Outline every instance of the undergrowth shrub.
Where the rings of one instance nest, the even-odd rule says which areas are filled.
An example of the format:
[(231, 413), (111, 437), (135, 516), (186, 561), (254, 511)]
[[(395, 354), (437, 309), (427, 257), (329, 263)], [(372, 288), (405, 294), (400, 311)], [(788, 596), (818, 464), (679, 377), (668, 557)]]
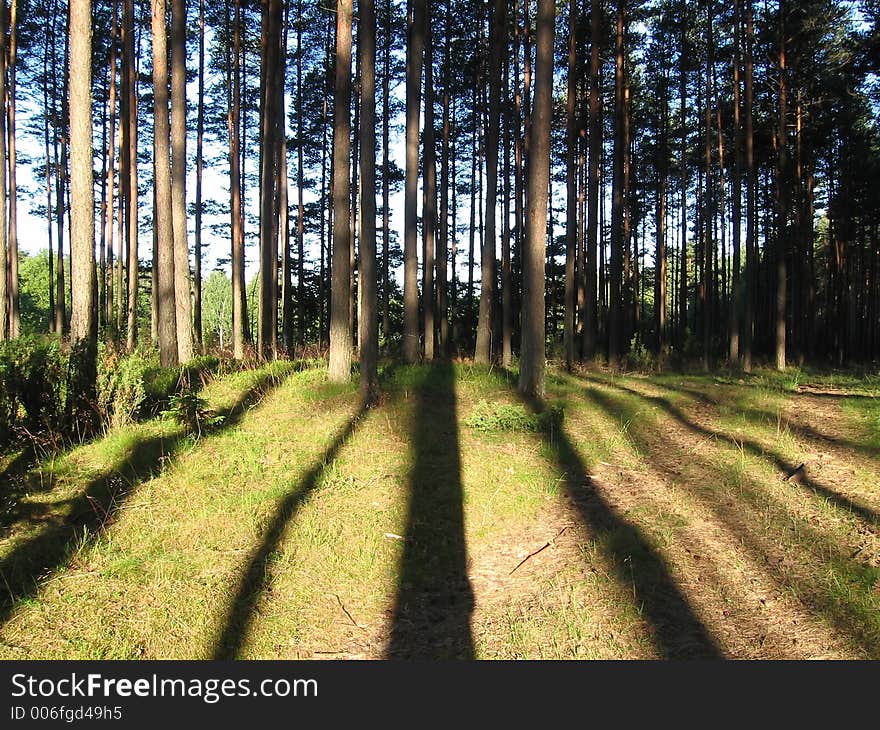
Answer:
[(56, 338), (44, 336), (27, 335), (0, 344), (0, 443), (7, 443), (12, 440), (17, 429), (24, 429), (33, 434), (42, 432), (55, 433), (61, 429), (63, 419), (66, 390), (67, 356)]
[(553, 431), (561, 426), (564, 416), (564, 412), (561, 406), (551, 405), (539, 413), (530, 412), (522, 405), (517, 404), (491, 403), (481, 399), (475, 407), (466, 421), (466, 425), (475, 430), (483, 432), (503, 432), (507, 431), (522, 432), (542, 432)]

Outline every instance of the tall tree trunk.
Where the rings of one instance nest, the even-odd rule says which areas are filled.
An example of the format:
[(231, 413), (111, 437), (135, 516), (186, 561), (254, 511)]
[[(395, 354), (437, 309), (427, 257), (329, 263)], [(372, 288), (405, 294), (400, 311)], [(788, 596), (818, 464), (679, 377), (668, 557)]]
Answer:
[(262, 93), (260, 215), (260, 272), (258, 350), (261, 358), (271, 360), (275, 357), (278, 265), (275, 189), (277, 180), (276, 167), (279, 162), (278, 146), (279, 136), (278, 122), (280, 114), (278, 108), (282, 100), (278, 92), (278, 76), (281, 72), (281, 37), (282, 15), (281, 0), (263, 0), (264, 26), (262, 58), (264, 64), (262, 72), (263, 86)]
[(417, 204), (419, 125), (421, 90), (422, 57), (424, 42), (424, 28), (425, 0), (408, 0), (408, 21), (406, 83), (406, 148), (404, 210), (404, 323), (403, 353), (406, 363), (416, 363), (419, 358), (419, 334), (418, 305)]
[(617, 9), (615, 67), (615, 126), (613, 172), (612, 207), (609, 338), (608, 360), (611, 367), (618, 367), (621, 352), (624, 327), (624, 318), (621, 283), (625, 242), (624, 235), (624, 202), (625, 149), (624, 130), (626, 114), (624, 92), (624, 52), (625, 18), (626, 11), (625, 0), (619, 0)]
[(335, 382), (348, 382), (350, 378), (352, 348), (349, 321), (350, 289), (350, 210), (350, 130), (352, 6), (351, 0), (339, 0), (337, 7), (336, 32), (336, 58), (334, 110), (333, 159), (333, 241), (331, 285), (330, 359), (329, 366), (330, 379)]
[(376, 50), (376, 27), (375, 0), (359, 0), (358, 50), (360, 55), (361, 79), (361, 116), (360, 120), (361, 150), (361, 165), (360, 266), (361, 307), (360, 358), (361, 362), (360, 385), (365, 402), (374, 401), (378, 391), (378, 325), (376, 251), (376, 192), (375, 188), (376, 106), (375, 62)]
[(751, 372), (754, 334), (754, 305), (756, 294), (756, 230), (757, 188), (754, 159), (753, 102), (754, 65), (753, 52), (753, 9), (752, 0), (743, 0), (746, 4), (746, 25), (745, 100), (745, 158), (747, 197), (745, 291), (742, 355), (742, 365), (745, 372)]
[(187, 120), (186, 87), (186, 0), (172, 0), (171, 51), (171, 122), (172, 212), (174, 251), (174, 278), (177, 345), (179, 362), (184, 363), (193, 357), (191, 305), (191, 287), (187, 224), (186, 195), (186, 142)]
[(280, 35), (280, 71), (277, 75), (277, 83), (276, 92), (279, 98), (277, 109), (278, 143), (278, 160), (276, 171), (278, 194), (278, 242), (282, 249), (281, 256), (281, 308), (282, 320), (281, 324), (282, 344), (285, 353), (292, 353), (294, 340), (293, 319), (292, 265), (290, 243), (288, 153), (287, 140), (286, 69), (288, 42), (289, 14), (289, 3), (285, 1), (283, 5), (282, 31)]
[[(6, 215), (7, 205), (7, 143), (7, 117), (5, 111), (6, 87), (6, 60), (8, 56), (7, 35), (7, 9), (6, 0), (0, 0), (0, 104), (4, 105), (0, 109), (0, 342), (10, 337), (9, 318), (9, 261), (7, 219)], [(59, 268), (63, 268), (63, 263), (59, 241)], [(61, 294), (63, 298), (63, 288)]]
[(389, 274), (390, 236), (390, 75), (390, 64), (392, 37), (392, 23), (391, 0), (385, 0), (384, 27), (385, 32), (383, 45), (382, 102), (383, 115), (382, 122), (382, 205), (383, 212), (382, 275), (382, 335), (386, 349), (390, 340), (390, 278)]
[(236, 360), (244, 360), (245, 352), (247, 307), (246, 303), (244, 251), (241, 173), (240, 125), (241, 111), (241, 0), (234, 0), (232, 71), (232, 91), (228, 117), (230, 170), (232, 270), (232, 330), (233, 352)]
[(523, 284), (523, 312), (522, 349), (519, 390), (530, 397), (543, 398), (545, 383), (544, 263), (547, 219), (547, 196), (550, 174), (550, 142), (552, 103), (553, 60), (555, 9), (553, 0), (538, 0), (537, 13), (536, 44), (535, 94), (528, 165), (527, 193), (528, 209)]
[(591, 11), (591, 48), (589, 100), (590, 129), (589, 138), (589, 184), (587, 209), (586, 276), (584, 319), (584, 339), (583, 350), (585, 358), (592, 358), (596, 355), (598, 333), (596, 268), (597, 248), (599, 244), (599, 226), (600, 164), (602, 148), (602, 129), (600, 103), (600, 82), (602, 27), (602, 0), (592, 0)]
[(9, 248), (9, 331), (11, 338), (17, 338), (20, 334), (19, 254), (18, 247), (17, 204), (16, 118), (16, 80), (17, 58), (17, 0), (11, 0), (9, 26), (9, 58), (7, 100), (8, 126), (9, 208), (8, 244)]
[(740, 360), (740, 313), (742, 302), (741, 261), (742, 186), (742, 159), (743, 133), (741, 121), (741, 25), (740, 0), (734, 0), (734, 49), (733, 72), (733, 106), (734, 148), (732, 174), (733, 215), (732, 222), (733, 227), (732, 234), (733, 260), (730, 317), (729, 358), (731, 366), (736, 366)]
[(205, 23), (205, 0), (199, 0), (199, 14), (198, 18), (199, 38), (198, 67), (198, 93), (196, 155), (195, 225), (194, 235), (193, 328), (196, 346), (201, 352), (203, 339), (202, 328), (202, 194), (204, 118), (205, 70), (205, 45), (204, 41)]
[(434, 360), (435, 340), (435, 301), (434, 278), (437, 210), (437, 185), (434, 122), (433, 55), (433, 40), (431, 26), (431, 13), (430, 4), (426, 4), (424, 23), (425, 48), (424, 52), (425, 86), (424, 102), (425, 106), (425, 118), (423, 165), (424, 178), (423, 187), (423, 288), (422, 292), (424, 316), (424, 356), (426, 361)]
[(123, 178), (125, 186), (126, 205), (127, 285), (127, 333), (126, 348), (131, 352), (135, 349), (137, 334), (137, 308), (139, 277), (138, 236), (138, 194), (137, 153), (138, 79), (135, 56), (135, 43), (134, 0), (123, 0), (123, 24), (122, 35), (124, 70), (126, 82), (126, 91), (124, 97), (126, 116), (123, 128), (124, 140), (123, 146), (124, 166), (127, 173)]
[(566, 182), (566, 255), (565, 260), (564, 345), (566, 368), (571, 371), (576, 356), (575, 337), (575, 316), (576, 296), (575, 267), (578, 244), (577, 152), (579, 127), (576, 115), (577, 75), (577, 33), (578, 13), (576, 0), (569, 0), (567, 95), (566, 111), (567, 119)]
[[(510, 220), (510, 197), (511, 189), (510, 180), (511, 168), (510, 161), (511, 133), (518, 134), (517, 130), (511, 128), (510, 104), (504, 104), (504, 139), (502, 144), (503, 154), (503, 188), (502, 239), (501, 302), (501, 366), (506, 369), (511, 368), (513, 357), (512, 349), (513, 319), (511, 241)], [(510, 82), (510, 61), (505, 52), (504, 89), (504, 98), (509, 98)], [(507, 41), (505, 32), (505, 46)]]
[(97, 284), (95, 268), (94, 191), (92, 134), (91, 55), (91, 0), (72, 0), (70, 4), (70, 117), (71, 149), (71, 276), (73, 289), (71, 331), (71, 369), (73, 376), (71, 383), (68, 413), (70, 426), (87, 433), (94, 424), (93, 420), (97, 369)]
[(481, 290), (478, 317), (475, 362), (487, 364), (492, 360), (492, 322), (495, 287), (496, 239), (496, 217), (500, 116), (501, 60), (506, 51), (506, 20), (507, 0), (495, 0), (490, 32), (492, 49), (489, 58), (488, 76), (489, 86), (489, 114), (485, 153), (487, 169), (486, 200), (486, 227), (481, 254)]
[(687, 2), (683, 0), (681, 8), (681, 37), (680, 60), (680, 125), (681, 133), (680, 148), (681, 198), (681, 225), (679, 295), (679, 328), (678, 343), (679, 347), (684, 348), (687, 338), (688, 325), (687, 248), (687, 191), (688, 187), (687, 162), (687, 59), (685, 49), (687, 38)]
[(786, 366), (786, 251), (788, 234), (787, 207), (788, 188), (787, 133), (787, 80), (785, 22), (786, 5), (784, 0), (780, 0), (779, 11), (779, 57), (778, 129), (777, 186), (777, 219), (775, 329), (775, 362), (777, 370), (784, 370)]
[(166, 0), (151, 0), (152, 20), (154, 120), (154, 228), (157, 238), (158, 268), (158, 282), (157, 295), (158, 315), (157, 319), (160, 359), (163, 366), (177, 365), (179, 361), (179, 352), (177, 344), (175, 253), (173, 230), (173, 208), (169, 142), (170, 138), (168, 84), (166, 20)]
[(302, 0), (298, 0), (297, 13), (297, 129), (296, 137), (297, 141), (297, 263), (298, 270), (297, 287), (297, 323), (298, 341), (301, 347), (305, 345), (306, 337), (305, 304), (304, 259), (304, 156), (302, 87), (303, 81), (302, 60), (303, 56), (302, 39), (303, 14), (302, 9)]
[(451, 61), (451, 0), (446, 0), (445, 9), (445, 22), (446, 26), (444, 43), (442, 121), (441, 165), (440, 224), (437, 259), (437, 287), (438, 347), (441, 358), (449, 355), (448, 270), (449, 236), (450, 135)]
[[(50, 108), (49, 95), (50, 84), (46, 83), (43, 87), (43, 122), (46, 190), (46, 213), (48, 252), (48, 298), (49, 302), (48, 327), (50, 332), (55, 332), (54, 267), (53, 222), (51, 147), (51, 140), (49, 131), (50, 117), (54, 117), (54, 85), (52, 104)], [(49, 58), (51, 47), (53, 60), (52, 64), (54, 68), (55, 34), (55, 26), (56, 20), (54, 12), (52, 17), (49, 21), (49, 29), (44, 38), (43, 53), (43, 77), (48, 80), (50, 67)]]
[(668, 82), (668, 72), (664, 67), (662, 81), (659, 158), (658, 163), (658, 202), (657, 209), (654, 301), (655, 315), (655, 341), (657, 354), (662, 353), (665, 342), (667, 299), (667, 263), (666, 240), (667, 205), (668, 159), (669, 154), (668, 143), (668, 109), (669, 105)]
[[(102, 264), (100, 275), (99, 304), (101, 311), (100, 321), (112, 332), (116, 326), (113, 314), (113, 266), (114, 222), (116, 122), (116, 70), (117, 64), (116, 45), (118, 33), (118, 2), (113, 1), (110, 49), (110, 58), (108, 66), (109, 84), (108, 104), (109, 122), (109, 137), (106, 150), (107, 162), (104, 181), (106, 193), (102, 210), (101, 256)], [(105, 245), (107, 253), (106, 268), (103, 264)]]

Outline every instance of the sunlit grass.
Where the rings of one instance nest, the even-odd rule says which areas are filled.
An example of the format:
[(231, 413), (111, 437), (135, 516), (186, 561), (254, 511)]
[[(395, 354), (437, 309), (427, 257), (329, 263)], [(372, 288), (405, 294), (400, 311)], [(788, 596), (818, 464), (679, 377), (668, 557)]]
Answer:
[[(0, 569), (17, 573), (0, 628), (0, 658), (209, 658), (218, 654), (221, 635), (244, 658), (378, 658), (386, 656), (407, 538), (407, 516), (419, 454), (412, 435), (418, 429), (428, 440), (437, 425), (425, 420), (419, 400), (427, 392), (441, 398), (447, 385), (437, 368), (386, 366), (381, 403), (359, 418), (357, 385), (330, 385), (323, 370), (276, 364), (265, 370), (233, 372), (210, 383), (202, 394), (222, 420), (216, 428), (196, 438), (167, 416), (109, 432), (104, 438), (39, 464), (26, 475), (28, 488), (9, 516), (0, 541)], [(463, 363), (455, 365), (454, 396), (459, 458), (435, 463), (437, 489), (460, 482), (466, 568), (475, 599), (469, 626), (477, 658), (602, 658), (659, 656), (658, 644), (637, 584), (646, 565), (666, 566), (693, 610), (721, 644), (733, 635), (718, 610), (739, 589), (727, 579), (752, 573), (815, 616), (830, 643), (872, 656), (880, 652), (880, 570), (873, 527), (820, 493), (784, 481), (775, 459), (796, 464), (820, 448), (793, 420), (792, 401), (805, 386), (869, 392), (880, 380), (800, 372), (784, 378), (768, 371), (753, 375), (570, 376), (551, 370), (548, 380), (549, 419), (537, 419), (515, 394), (515, 373)], [(559, 439), (573, 449), (595, 488), (621, 522), (596, 532), (571, 504)], [(817, 425), (863, 450), (877, 447), (880, 432), (874, 398), (834, 404), (835, 422)], [(831, 486), (877, 509), (876, 464), (848, 463)], [(692, 559), (709, 530), (729, 533), (729, 553)], [(762, 649), (730, 642), (724, 652), (758, 657)], [(34, 547), (45, 534), (59, 538), (40, 553)], [(835, 450), (835, 465), (857, 451)], [(97, 480), (102, 494), (87, 491)]]

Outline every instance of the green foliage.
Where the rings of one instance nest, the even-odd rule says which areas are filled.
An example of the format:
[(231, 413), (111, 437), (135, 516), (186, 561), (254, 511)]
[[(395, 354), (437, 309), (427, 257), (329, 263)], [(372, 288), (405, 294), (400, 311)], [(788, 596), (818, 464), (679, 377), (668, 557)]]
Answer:
[(24, 428), (31, 432), (58, 432), (63, 420), (68, 360), (67, 354), (63, 352), (57, 339), (44, 336), (27, 335), (0, 344), (0, 442), (10, 442), (16, 428)]
[(559, 406), (553, 404), (538, 414), (527, 411), (525, 407), (519, 404), (491, 403), (484, 400), (480, 400), (466, 421), (466, 425), (475, 430), (483, 432), (546, 432), (554, 430), (560, 426), (564, 417), (564, 410)]
[(220, 360), (213, 356), (197, 356), (181, 367), (161, 367), (156, 351), (141, 349), (130, 355), (122, 355), (110, 349), (102, 359), (99, 368), (99, 404), (106, 423), (113, 426), (122, 425), (157, 413), (170, 406), (174, 396), (190, 390), (197, 391), (203, 387), (209, 375), (218, 371), (221, 366)]
[(635, 336), (633, 336), (627, 358), (627, 364), (629, 369), (639, 371), (648, 372), (656, 370), (658, 366), (657, 357)]
[(110, 425), (117, 426), (129, 423), (137, 419), (146, 397), (145, 374), (156, 366), (155, 361), (143, 351), (138, 351), (126, 357), (111, 351), (100, 358), (98, 373), (98, 402), (106, 422)]
[(201, 436), (202, 428), (220, 423), (223, 419), (209, 410), (207, 401), (199, 395), (198, 391), (186, 386), (184, 389), (170, 396), (168, 412), (179, 424), (183, 426), (191, 433)]

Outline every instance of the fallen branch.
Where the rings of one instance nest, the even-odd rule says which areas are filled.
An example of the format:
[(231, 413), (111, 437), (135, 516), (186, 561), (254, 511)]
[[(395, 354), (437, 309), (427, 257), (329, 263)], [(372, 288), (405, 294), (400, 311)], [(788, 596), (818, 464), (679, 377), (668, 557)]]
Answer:
[(569, 529), (568, 525), (561, 529), (552, 540), (545, 543), (542, 547), (526, 556), (517, 566), (510, 571), (509, 575), (511, 575), (521, 567), (528, 561), (548, 548), (551, 547), (560, 536)]
[(334, 594), (342, 610), (354, 626), (357, 628), (364, 630), (364, 627), (360, 626), (356, 621), (351, 614), (346, 608), (342, 602), (338, 594)]

